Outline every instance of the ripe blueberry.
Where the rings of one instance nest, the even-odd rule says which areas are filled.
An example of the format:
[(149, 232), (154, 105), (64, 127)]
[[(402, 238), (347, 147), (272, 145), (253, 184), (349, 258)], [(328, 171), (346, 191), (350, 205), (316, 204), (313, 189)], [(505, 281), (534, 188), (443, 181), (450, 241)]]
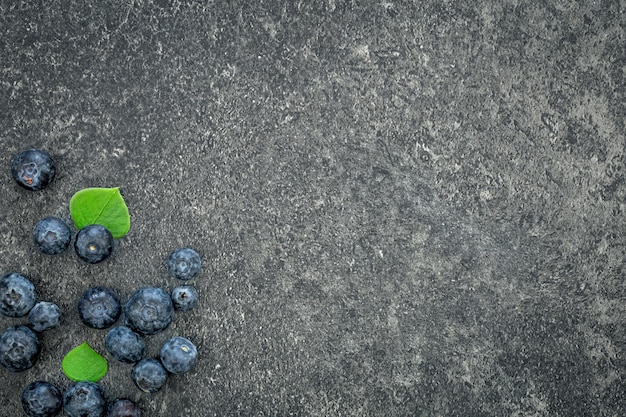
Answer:
[(105, 260), (112, 254), (114, 247), (114, 238), (108, 229), (102, 225), (94, 224), (83, 227), (78, 231), (74, 244), (75, 250), (79, 257), (86, 262), (94, 264)]
[(131, 372), (131, 378), (139, 389), (150, 394), (156, 392), (164, 385), (167, 380), (168, 375), (166, 370), (158, 360), (151, 358), (145, 358), (135, 364)]
[(168, 327), (173, 319), (174, 310), (171, 298), (165, 291), (160, 288), (154, 287), (142, 287), (134, 292), (129, 298), (124, 307), (124, 312), (131, 328), (136, 331), (145, 335), (152, 335)]
[(26, 370), (32, 367), (35, 363), (40, 350), (40, 343), (35, 333), (28, 327), (21, 325), (20, 326), (10, 327), (0, 334), (0, 363), (11, 372), (18, 372)]
[(32, 238), (38, 250), (43, 253), (49, 255), (53, 255), (58, 254), (66, 250), (70, 243), (71, 239), (71, 232), (66, 222), (59, 218), (55, 217), (46, 217), (37, 223), (33, 230)]
[(110, 402), (107, 408), (107, 412), (106, 417), (141, 417), (141, 410), (132, 400), (128, 399), (117, 399), (111, 402)]
[(198, 253), (194, 250), (190, 248), (181, 248), (172, 252), (169, 256), (167, 262), (167, 266), (170, 274), (175, 277), (182, 280), (187, 280), (191, 279), (197, 275), (201, 267), (201, 259)]
[(11, 168), (12, 177), (18, 185), (26, 189), (35, 191), (40, 190), (48, 185), (53, 179), (55, 175), (56, 169), (54, 162), (49, 154), (44, 151), (35, 149), (30, 149), (22, 152), (15, 156), (12, 161)]
[(142, 357), (145, 345), (143, 339), (129, 328), (125, 326), (118, 326), (110, 329), (105, 337), (105, 347), (114, 358), (125, 363), (134, 363), (139, 361)]
[(28, 321), (30, 326), (34, 331), (39, 332), (58, 327), (60, 325), (61, 311), (59, 307), (55, 304), (50, 302), (43, 301), (38, 303), (30, 310), (28, 317)]
[(106, 405), (105, 394), (101, 386), (92, 382), (83, 381), (77, 383), (66, 390), (63, 396), (63, 410), (68, 417), (103, 417)]
[(182, 311), (186, 311), (192, 309), (197, 306), (198, 302), (198, 293), (195, 287), (185, 285), (187, 286), (180, 286), (173, 289), (171, 296), (173, 305), (176, 310)]
[(97, 286), (89, 289), (83, 293), (78, 305), (78, 311), (80, 319), (87, 325), (93, 328), (102, 329), (112, 326), (117, 320), (121, 313), (121, 308), (119, 299), (115, 293), (110, 288)]
[(172, 373), (177, 374), (188, 372), (194, 367), (197, 361), (197, 350), (195, 345), (189, 340), (185, 338), (177, 336), (170, 339), (164, 343), (160, 351), (160, 360), (166, 370)]
[(35, 288), (31, 281), (17, 273), (11, 273), (3, 276), (0, 280), (0, 313), (9, 317), (21, 317), (28, 313), (35, 304), (36, 297)]
[(30, 417), (52, 417), (57, 415), (60, 411), (62, 407), (62, 393), (52, 384), (45, 381), (35, 381), (26, 386), (23, 391), (21, 398), (22, 406), (26, 414)]

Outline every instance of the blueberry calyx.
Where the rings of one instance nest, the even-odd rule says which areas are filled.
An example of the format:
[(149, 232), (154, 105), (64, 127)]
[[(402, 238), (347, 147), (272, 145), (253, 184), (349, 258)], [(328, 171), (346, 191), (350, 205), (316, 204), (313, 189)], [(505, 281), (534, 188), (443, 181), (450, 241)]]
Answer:
[(174, 277), (183, 280), (189, 280), (195, 277), (199, 272), (201, 268), (201, 259), (198, 253), (194, 250), (190, 248), (181, 248), (172, 252), (169, 256), (167, 262), (167, 266), (170, 274)]
[(0, 364), (12, 372), (19, 372), (24, 371), (32, 367), (35, 363), (40, 351), (40, 342), (35, 333), (29, 328), (20, 324), (19, 326), (10, 327), (0, 334)]
[(53, 302), (42, 301), (36, 304), (30, 311), (28, 315), (28, 321), (31, 328), (36, 332), (40, 332), (54, 328), (59, 327), (61, 319), (61, 311), (57, 304), (51, 303)]
[(103, 415), (106, 405), (105, 393), (102, 387), (96, 383), (83, 381), (77, 383), (66, 390), (63, 396), (63, 411), (70, 417), (97, 417)]
[(173, 305), (176, 310), (181, 311), (187, 311), (192, 309), (196, 307), (198, 303), (198, 293), (195, 287), (188, 285), (182, 285), (184, 286), (179, 286), (173, 289), (171, 296)]
[(53, 160), (51, 156), (43, 150), (35, 149), (29, 149), (18, 154), (12, 159), (11, 169), (12, 177), (19, 186), (32, 191), (40, 190), (47, 186), (53, 179), (56, 172), (56, 168)]
[(81, 259), (89, 263), (95, 264), (101, 262), (110, 257), (114, 248), (114, 238), (108, 229), (101, 225), (93, 224), (84, 227), (77, 233), (74, 245), (76, 252)]
[(115, 292), (109, 288), (98, 286), (90, 288), (83, 293), (78, 305), (78, 311), (81, 321), (88, 326), (97, 329), (103, 329), (112, 326), (117, 320), (121, 313), (121, 307), (119, 299)]
[(71, 239), (71, 232), (66, 222), (59, 218), (55, 217), (46, 217), (37, 223), (34, 228), (32, 236), (34, 244), (40, 252), (49, 255), (55, 255), (61, 253), (66, 250), (70, 243)]
[(142, 287), (133, 293), (124, 305), (124, 312), (131, 328), (140, 333), (146, 335), (150, 335), (155, 334), (167, 328), (173, 319), (174, 313), (174, 309), (170, 295), (166, 293), (163, 289), (156, 287)]
[(22, 393), (21, 400), (24, 411), (29, 417), (52, 417), (58, 414), (62, 407), (62, 395), (58, 388), (52, 384), (46, 381), (34, 381), (25, 387)]
[(160, 351), (160, 360), (166, 370), (171, 373), (178, 374), (190, 371), (195, 365), (197, 361), (197, 348), (190, 340), (179, 336), (177, 336), (170, 339), (164, 343)]
[(35, 304), (36, 298), (35, 288), (32, 282), (23, 276), (17, 273), (9, 273), (0, 278), (0, 313), (9, 317), (21, 317), (25, 315), (32, 309)]

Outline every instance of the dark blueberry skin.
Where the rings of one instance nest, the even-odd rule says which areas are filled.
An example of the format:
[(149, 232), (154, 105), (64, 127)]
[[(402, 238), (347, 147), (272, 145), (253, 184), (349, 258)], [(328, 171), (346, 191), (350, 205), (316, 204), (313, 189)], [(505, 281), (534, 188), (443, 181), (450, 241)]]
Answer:
[(103, 417), (106, 407), (105, 393), (101, 386), (95, 383), (83, 381), (77, 383), (66, 390), (63, 396), (63, 410), (68, 417)]
[(53, 179), (56, 172), (56, 168), (51, 156), (44, 151), (35, 149), (30, 149), (17, 154), (12, 161), (11, 168), (12, 177), (18, 185), (26, 189), (34, 191), (40, 190), (47, 186)]
[(71, 232), (66, 222), (59, 218), (55, 217), (46, 217), (37, 223), (34, 228), (32, 236), (34, 244), (40, 252), (49, 255), (55, 255), (64, 252), (70, 244), (71, 238)]
[(106, 417), (141, 417), (141, 411), (139, 407), (131, 400), (127, 399), (117, 399), (109, 403), (107, 412)]
[(31, 281), (17, 273), (11, 273), (3, 276), (0, 280), (0, 313), (9, 317), (21, 317), (27, 314), (35, 304), (36, 298), (35, 288)]
[(35, 333), (28, 327), (21, 325), (20, 326), (10, 327), (0, 334), (0, 364), (12, 372), (19, 372), (24, 371), (32, 367), (36, 362), (40, 349), (40, 343)]
[(83, 227), (77, 234), (74, 245), (76, 252), (81, 259), (89, 263), (95, 264), (103, 261), (110, 257), (114, 248), (114, 238), (108, 229), (100, 225), (94, 224)]
[(113, 357), (118, 360), (125, 363), (133, 363), (137, 362), (142, 358), (145, 346), (143, 339), (129, 328), (125, 326), (118, 326), (109, 330), (105, 338), (105, 344), (106, 348)]
[(195, 287), (191, 286), (180, 286), (173, 289), (171, 297), (173, 305), (176, 310), (183, 311), (187, 311), (192, 309), (196, 307), (198, 303), (198, 293)]
[(174, 313), (174, 309), (170, 295), (160, 288), (154, 287), (142, 287), (132, 294), (124, 306), (124, 312), (130, 326), (134, 330), (142, 334), (147, 335), (155, 334), (167, 328), (173, 319)]
[(167, 266), (170, 274), (175, 277), (182, 280), (189, 280), (195, 277), (201, 269), (201, 259), (198, 253), (194, 250), (190, 248), (180, 248), (171, 253), (167, 261)]
[(185, 338), (177, 336), (170, 339), (164, 343), (160, 351), (160, 360), (165, 369), (171, 373), (178, 374), (190, 371), (195, 365), (197, 361), (197, 348), (191, 341)]
[(38, 303), (30, 310), (28, 317), (29, 326), (36, 332), (40, 332), (54, 328), (59, 327), (61, 318), (61, 310), (56, 304), (49, 302), (43, 301)]
[(30, 417), (52, 417), (57, 415), (60, 411), (62, 407), (62, 393), (52, 384), (45, 381), (35, 381), (26, 386), (22, 393), (21, 400), (24, 411)]
[(121, 305), (119, 299), (112, 289), (105, 287), (92, 287), (84, 293), (79, 301), (78, 308), (79, 317), (87, 326), (98, 329), (103, 329), (112, 326), (117, 320), (121, 313)]
[(150, 394), (156, 392), (164, 385), (168, 378), (168, 374), (166, 370), (158, 360), (151, 358), (144, 358), (136, 364), (134, 366), (131, 373), (131, 378), (139, 389)]

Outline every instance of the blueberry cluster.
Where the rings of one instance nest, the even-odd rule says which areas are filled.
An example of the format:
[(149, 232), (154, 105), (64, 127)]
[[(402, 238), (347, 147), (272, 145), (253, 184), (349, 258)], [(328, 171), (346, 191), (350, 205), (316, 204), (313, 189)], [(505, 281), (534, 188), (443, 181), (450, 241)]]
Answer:
[(6, 274), (0, 278), (0, 313), (6, 317), (18, 318), (28, 315), (28, 326), (22, 325), (13, 326), (6, 329), (0, 334), (0, 364), (12, 372), (21, 372), (34, 366), (40, 351), (41, 344), (37, 333), (60, 326), (61, 314), (59, 307), (54, 303), (43, 301), (36, 303), (36, 294), (34, 284), (27, 278), (15, 272)]
[[(170, 375), (188, 372), (196, 365), (198, 352), (196, 347), (189, 339), (179, 336), (172, 337), (163, 344), (158, 358), (143, 357), (145, 345), (143, 336), (157, 333), (167, 328), (174, 318), (174, 311), (186, 311), (198, 306), (198, 293), (194, 286), (186, 284), (177, 287), (169, 294), (160, 288), (148, 286), (137, 289), (123, 305), (113, 289), (101, 286), (92, 287), (83, 293), (78, 303), (78, 315), (85, 325), (97, 329), (109, 329), (104, 340), (107, 351), (115, 360), (132, 365), (131, 377), (137, 387), (144, 392), (154, 393), (164, 385)], [(28, 315), (28, 325), (12, 326), (0, 333), (0, 364), (13, 373), (27, 370), (35, 364), (41, 348), (39, 333), (60, 326), (61, 310), (56, 304), (46, 301), (37, 302), (35, 287), (29, 279), (15, 272), (0, 277), (0, 313), (8, 317), (18, 318)], [(142, 410), (130, 399), (117, 399), (107, 403), (103, 388), (95, 382), (78, 381), (63, 393), (48, 381), (34, 381), (24, 388), (21, 399), (24, 412), (30, 417), (54, 417), (62, 411), (69, 417), (124, 417), (139, 417)], [(53, 180), (57, 169), (49, 153), (35, 149), (29, 149), (13, 157), (10, 173), (18, 185), (32, 191), (41, 190)], [(100, 225), (88, 225), (77, 232), (74, 241), (75, 251), (82, 260), (94, 264), (105, 260), (111, 255), (114, 247), (114, 238), (108, 229)], [(36, 248), (43, 254), (54, 255), (64, 252), (71, 244), (72, 234), (66, 222), (58, 217), (45, 217), (34, 226), (32, 238)], [(201, 268), (200, 254), (190, 248), (182, 248), (171, 252), (166, 262), (169, 273), (180, 280), (187, 281), (197, 276)], [(121, 316), (126, 321), (112, 328)]]
[[(51, 156), (44, 151), (36, 149), (30, 149), (20, 153), (13, 158), (11, 166), (11, 173), (13, 178), (18, 185), (28, 190), (35, 191), (45, 188), (54, 178), (56, 171), (56, 166)], [(111, 256), (114, 248), (114, 239), (109, 230), (100, 225), (87, 225), (77, 232), (74, 245), (75, 250), (79, 258), (89, 263), (99, 263)], [(33, 229), (32, 238), (36, 248), (41, 252), (48, 255), (54, 255), (62, 253), (69, 247), (71, 240), (71, 230), (65, 221), (56, 217), (46, 217), (38, 222)]]
[[(96, 224), (92, 224), (81, 228), (76, 234), (74, 242), (74, 248), (79, 258), (86, 262), (93, 264), (101, 262), (110, 257), (114, 248), (114, 238), (110, 232), (106, 227)], [(65, 221), (56, 217), (46, 217), (37, 223), (33, 230), (32, 239), (37, 249), (41, 252), (47, 255), (54, 255), (62, 253), (69, 247), (71, 240), (71, 232), (69, 227)]]
[[(173, 337), (162, 345), (158, 359), (143, 357), (145, 343), (142, 336), (155, 334), (166, 329), (172, 322), (175, 310), (183, 311), (191, 308), (197, 304), (197, 292), (193, 286), (186, 285), (182, 291), (178, 286), (172, 294), (184, 293), (185, 305), (181, 307), (174, 303), (171, 295), (160, 288), (149, 286), (138, 288), (122, 306), (113, 289), (98, 286), (88, 289), (82, 296), (78, 304), (78, 315), (87, 326), (99, 329), (109, 328), (104, 340), (106, 349), (112, 357), (121, 362), (133, 365), (131, 376), (136, 386), (142, 391), (152, 393), (158, 391), (166, 382), (169, 374), (180, 374), (190, 371), (196, 364), (198, 352), (196, 346), (189, 340), (180, 336)], [(124, 323), (113, 327), (121, 312), (123, 313)]]
[(84, 417), (102, 417), (107, 410), (106, 417), (141, 417), (140, 408), (132, 401), (128, 399), (115, 399), (107, 404), (104, 391), (98, 384), (84, 381), (76, 383), (62, 394), (57, 387), (47, 381), (34, 381), (25, 387), (22, 393), (21, 401), (24, 410), (29, 417), (52, 417), (58, 415), (62, 408), (66, 415), (73, 417), (77, 416)]
[[(174, 318), (174, 310), (183, 310), (175, 306), (171, 296), (161, 288), (148, 286), (137, 289), (122, 306), (115, 291), (107, 287), (97, 286), (85, 290), (78, 303), (78, 314), (85, 325), (98, 329), (108, 329), (104, 339), (106, 349), (113, 358), (123, 363), (132, 364), (131, 377), (136, 386), (141, 390), (148, 393), (155, 393), (164, 386), (170, 374), (181, 374), (193, 369), (197, 361), (198, 352), (196, 346), (189, 339), (179, 336), (172, 337), (163, 344), (158, 358), (148, 358), (143, 356), (145, 347), (143, 336), (155, 334), (167, 328)], [(79, 382), (63, 394), (62, 409), (70, 416), (102, 416), (105, 410), (109, 410), (107, 416), (139, 416), (139, 408), (135, 406), (133, 413), (115, 414), (111, 404), (106, 404), (104, 392), (101, 386), (92, 382)], [(192, 305), (197, 305), (197, 292), (193, 286), (184, 286), (193, 289), (193, 295), (188, 296)], [(115, 405), (123, 410), (134, 405), (131, 400), (124, 400), (126, 405)], [(122, 314), (125, 323), (113, 326)]]
[[(56, 167), (52, 158), (48, 153), (38, 149), (29, 149), (16, 155), (11, 163), (11, 174), (16, 183), (21, 187), (33, 191), (37, 191), (46, 187), (52, 180), (56, 172)], [(74, 248), (79, 257), (86, 262), (93, 263), (102, 262), (110, 256), (113, 251), (114, 243), (113, 237), (107, 229), (99, 225), (88, 225), (77, 232), (74, 244)], [(57, 217), (47, 217), (38, 222), (33, 230), (33, 241), (40, 252), (49, 255), (57, 255), (65, 251), (70, 244), (72, 236), (70, 229), (65, 221)]]

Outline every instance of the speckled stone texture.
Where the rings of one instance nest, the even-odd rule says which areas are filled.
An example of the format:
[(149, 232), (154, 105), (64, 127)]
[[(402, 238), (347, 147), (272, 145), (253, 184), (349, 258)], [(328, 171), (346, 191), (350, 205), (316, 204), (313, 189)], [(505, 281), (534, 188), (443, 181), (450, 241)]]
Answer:
[[(101, 382), (109, 398), (128, 397), (138, 402), (146, 416), (449, 416), (620, 417), (626, 414), (626, 149), (626, 4), (623, 0), (581, 1), (453, 0), (395, 1), (327, 0), (135, 1), (17, 0), (0, 4), (0, 231), (0, 273), (18, 271), (35, 282), (40, 299), (57, 303), (64, 313), (62, 327), (45, 332), (41, 357), (34, 368), (16, 375), (0, 368), (0, 417), (17, 416), (22, 387), (40, 378), (65, 389), (71, 384), (60, 369), (62, 356), (85, 340), (109, 359), (110, 371)], [(104, 349), (105, 332), (85, 327), (76, 314), (77, 298), (92, 285), (113, 287), (124, 301), (139, 286), (156, 285), (169, 291), (181, 283), (168, 275), (165, 261), (172, 249), (193, 246), (203, 257), (204, 269), (193, 281), (201, 297), (197, 309), (178, 314), (167, 331), (145, 338), (147, 357), (156, 357), (163, 341), (179, 334), (197, 345), (200, 360), (192, 373), (172, 376), (164, 389), (154, 394), (141, 393), (130, 380), (131, 366), (113, 360)], [(30, 240), (33, 226), (44, 216), (59, 216), (69, 221), (68, 201), (77, 190), (119, 186), (132, 214), (132, 228), (107, 262), (93, 266), (80, 261), (71, 250), (57, 257), (39, 254)], [(43, 148), (53, 155), (58, 169), (54, 183), (39, 193), (21, 189), (10, 179), (10, 157), (28, 147)], [(26, 322), (0, 316), (1, 328)]]

